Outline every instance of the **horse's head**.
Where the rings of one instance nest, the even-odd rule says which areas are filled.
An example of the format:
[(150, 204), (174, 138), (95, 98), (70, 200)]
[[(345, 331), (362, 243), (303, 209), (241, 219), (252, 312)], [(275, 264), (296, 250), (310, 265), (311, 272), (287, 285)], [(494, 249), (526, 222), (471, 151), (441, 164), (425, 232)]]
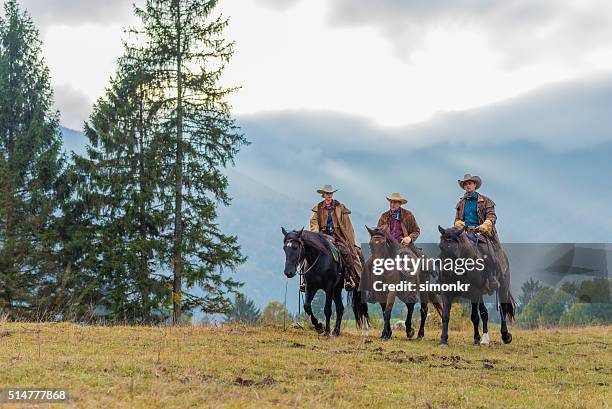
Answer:
[(394, 239), (387, 234), (384, 230), (377, 228), (372, 228), (365, 226), (368, 231), (370, 235), (370, 243), (369, 241), (372, 257), (374, 259), (390, 257), (388, 256), (392, 253), (393, 247), (393, 243)]
[(304, 254), (304, 245), (301, 237), (304, 230), (304, 228), (298, 231), (287, 232), (283, 227), (281, 229), (284, 236), (284, 246), (283, 246), (286, 258), (284, 273), (288, 278), (294, 277), (297, 273), (298, 266), (300, 259)]
[(473, 258), (478, 256), (475, 251), (463, 229), (456, 227), (445, 228), (438, 226), (439, 231), (441, 235), (440, 238), (439, 247), (444, 257), (455, 258)]

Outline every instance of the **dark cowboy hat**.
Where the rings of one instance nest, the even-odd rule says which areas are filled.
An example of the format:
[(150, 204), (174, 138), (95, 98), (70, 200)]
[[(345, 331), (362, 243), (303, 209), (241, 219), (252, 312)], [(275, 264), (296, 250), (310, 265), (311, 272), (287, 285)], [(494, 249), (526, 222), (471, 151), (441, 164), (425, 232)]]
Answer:
[(458, 180), (458, 183), (461, 188), (464, 188), (464, 184), (469, 181), (473, 181), (476, 185), (476, 189), (480, 188), (482, 183), (481, 178), (478, 176), (474, 176), (470, 174), (465, 174), (463, 180)]

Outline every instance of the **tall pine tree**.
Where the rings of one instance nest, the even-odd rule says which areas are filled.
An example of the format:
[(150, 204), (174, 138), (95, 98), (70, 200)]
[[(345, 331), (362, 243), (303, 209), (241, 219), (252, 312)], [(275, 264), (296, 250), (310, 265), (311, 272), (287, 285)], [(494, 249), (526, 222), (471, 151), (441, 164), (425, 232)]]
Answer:
[[(143, 30), (133, 31), (136, 37), (129, 54), (135, 64), (145, 68), (159, 88), (155, 117), (159, 124), (158, 135), (161, 139), (158, 159), (162, 170), (159, 182), (159, 201), (172, 212), (172, 247), (162, 255), (173, 275), (173, 323), (180, 323), (182, 309), (202, 308), (205, 312), (225, 312), (231, 305), (226, 295), (239, 287), (239, 283), (222, 275), (224, 266), (232, 269), (244, 260), (235, 237), (223, 234), (215, 223), (217, 202), (228, 205), (230, 200), (226, 192), (228, 181), (220, 170), (233, 161), (241, 146), (247, 143), (231, 116), (227, 97), (235, 88), (223, 88), (219, 83), (223, 70), (233, 54), (234, 43), (223, 39), (223, 31), (229, 22), (220, 16), (212, 17), (217, 0), (147, 0), (145, 7), (136, 11), (143, 23)], [(203, 294), (188, 293), (184, 289), (197, 287), (203, 290)]]
[(87, 157), (74, 156), (78, 195), (84, 208), (90, 212), (95, 220), (95, 241), (90, 250), (96, 253), (95, 269), (100, 277), (100, 306), (103, 313), (112, 319), (147, 323), (164, 318), (164, 310), (170, 304), (171, 298), (168, 290), (170, 283), (168, 276), (158, 272), (163, 268), (158, 261), (171, 239), (163, 236), (171, 214), (158, 199), (159, 193), (158, 183), (162, 175), (158, 157), (160, 138), (156, 137), (158, 130), (152, 96), (155, 92), (154, 82), (138, 64), (131, 64), (129, 59), (122, 57), (115, 77), (108, 88), (105, 96), (96, 103), (85, 130), (90, 142), (87, 151)]
[(44, 282), (53, 279), (54, 269), (48, 269), (48, 244), (57, 203), (54, 196), (57, 179), (62, 169), (61, 150), (61, 139), (58, 124), (58, 113), (54, 110), (48, 69), (41, 55), (41, 45), (38, 32), (28, 14), (20, 11), (17, 0), (8, 0), (4, 5), (4, 18), (0, 18), (0, 181), (2, 185), (0, 189), (0, 307), (8, 310), (17, 316), (25, 314), (38, 307), (38, 292)]

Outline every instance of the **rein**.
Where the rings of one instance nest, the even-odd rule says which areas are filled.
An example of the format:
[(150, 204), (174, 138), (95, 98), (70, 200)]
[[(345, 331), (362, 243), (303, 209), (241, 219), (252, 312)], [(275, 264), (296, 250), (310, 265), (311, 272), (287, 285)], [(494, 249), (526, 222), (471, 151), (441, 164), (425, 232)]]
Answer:
[[(304, 266), (306, 263), (305, 247), (303, 239), (297, 240), (299, 244), (298, 251), (298, 271), (300, 275), (304, 275), (308, 272), (315, 266), (321, 256), (320, 252), (317, 257), (313, 263), (304, 271)], [(289, 239), (284, 245), (291, 245), (292, 239)]]

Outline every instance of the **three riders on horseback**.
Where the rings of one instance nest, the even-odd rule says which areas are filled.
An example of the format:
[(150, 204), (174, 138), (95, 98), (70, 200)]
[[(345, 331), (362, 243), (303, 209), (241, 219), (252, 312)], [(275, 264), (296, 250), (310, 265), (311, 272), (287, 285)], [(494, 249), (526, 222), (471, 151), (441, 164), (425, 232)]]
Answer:
[[(330, 334), (331, 301), (336, 302), (337, 316), (334, 334), (339, 335), (343, 309), (341, 293), (342, 286), (353, 294), (352, 306), (358, 326), (368, 321), (367, 303), (359, 296), (368, 294), (367, 285), (362, 289), (359, 285), (370, 281), (361, 279), (364, 272), (364, 263), (361, 249), (355, 244), (355, 233), (350, 218), (351, 211), (343, 204), (333, 198), (336, 191), (330, 184), (316, 191), (324, 198), (312, 208), (309, 232), (299, 231), (288, 232), (283, 229), (286, 257), (285, 275), (292, 277), (301, 269), (300, 290), (306, 292), (304, 308), (318, 330)], [(495, 226), (496, 221), (495, 204), (491, 199), (477, 192), (482, 183), (480, 177), (467, 174), (457, 184), (466, 191), (456, 205), (454, 227), (447, 229), (439, 228), (441, 235), (440, 248), (443, 254), (452, 257), (484, 258), (486, 266), (484, 272), (471, 277), (475, 285), (470, 294), (444, 294), (445, 302), (442, 314), (443, 328), (441, 343), (446, 345), (448, 337), (446, 330), (452, 301), (457, 296), (468, 297), (472, 302), (472, 320), (475, 326), (475, 341), (480, 339), (477, 329), (477, 309), (485, 310), (482, 294), (496, 292), (500, 295), (502, 320), (502, 338), (505, 343), (512, 341), (506, 326), (506, 317), (512, 319), (514, 312), (514, 302), (510, 293), (508, 260), (502, 249)], [(389, 209), (382, 213), (374, 230), (368, 228), (370, 234), (381, 235), (396, 244), (398, 254), (406, 252), (413, 257), (426, 258), (422, 250), (413, 246), (421, 231), (412, 212), (401, 207), (408, 202), (398, 192), (388, 195)], [(312, 314), (310, 305), (315, 293), (322, 288), (326, 294), (325, 316), (326, 324), (324, 329)], [(432, 301), (439, 311), (443, 305), (436, 301), (437, 294), (422, 294), (421, 304), (425, 309), (428, 301)], [(483, 329), (487, 338), (486, 317), (483, 316)], [(424, 271), (423, 279), (434, 271)], [(439, 280), (446, 280), (450, 277), (440, 275)], [(413, 306), (413, 300), (404, 300)]]

